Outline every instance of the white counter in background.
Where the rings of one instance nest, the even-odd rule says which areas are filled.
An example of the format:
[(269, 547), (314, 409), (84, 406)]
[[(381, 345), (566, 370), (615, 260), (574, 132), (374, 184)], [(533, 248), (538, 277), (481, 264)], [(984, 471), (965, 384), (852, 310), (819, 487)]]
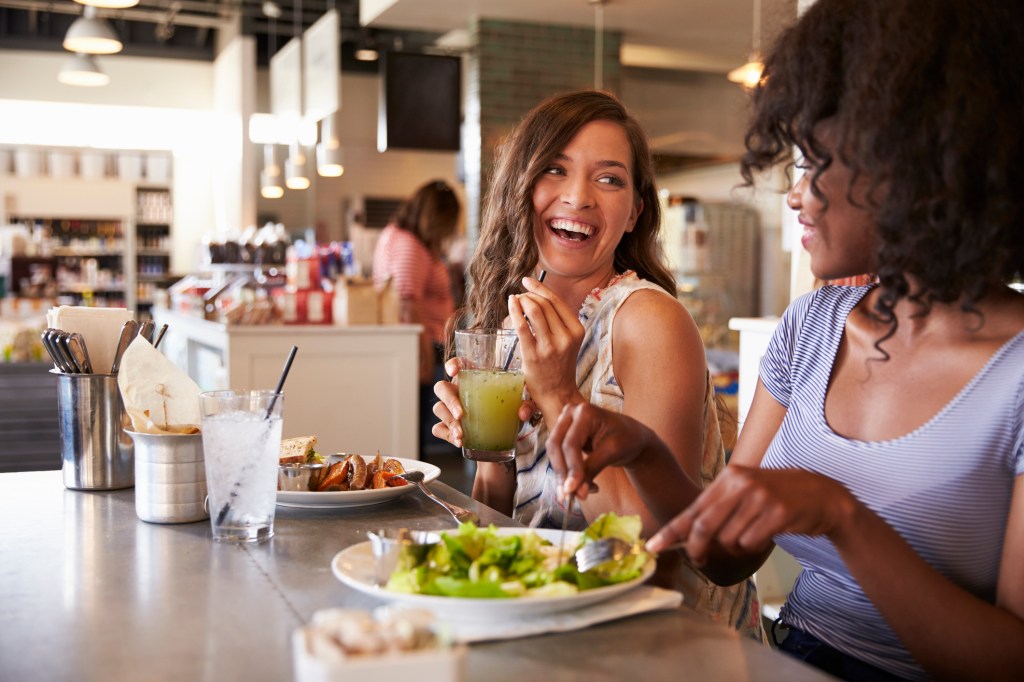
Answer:
[(739, 331), (739, 376), (738, 399), (738, 428), (741, 429), (750, 407), (758, 380), (760, 363), (779, 320), (775, 317), (766, 318), (730, 318), (728, 325), (730, 330)]
[(167, 357), (196, 381), (203, 390), (234, 389), (274, 389), (292, 345), (299, 348), (285, 385), (284, 437), (316, 434), (323, 453), (346, 451), (372, 455), (379, 449), (382, 454), (414, 459), (418, 458), (418, 387), (417, 374), (419, 325), (354, 326), (350, 327), (307, 325), (229, 326), (156, 307), (152, 312), (157, 328), (166, 323), (169, 327), (160, 347)]

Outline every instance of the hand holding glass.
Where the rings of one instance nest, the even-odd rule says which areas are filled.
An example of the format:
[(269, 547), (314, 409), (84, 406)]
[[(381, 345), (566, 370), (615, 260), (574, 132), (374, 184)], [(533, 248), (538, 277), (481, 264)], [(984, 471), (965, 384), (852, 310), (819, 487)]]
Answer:
[(466, 459), (491, 462), (514, 460), (516, 439), (520, 425), (518, 413), (523, 397), (525, 378), (521, 368), (521, 358), (513, 352), (517, 337), (514, 330), (494, 329), (460, 330), (455, 332), (456, 354), (460, 363), (458, 378), (459, 399), (464, 411), (461, 421), (463, 436), (463, 454)]

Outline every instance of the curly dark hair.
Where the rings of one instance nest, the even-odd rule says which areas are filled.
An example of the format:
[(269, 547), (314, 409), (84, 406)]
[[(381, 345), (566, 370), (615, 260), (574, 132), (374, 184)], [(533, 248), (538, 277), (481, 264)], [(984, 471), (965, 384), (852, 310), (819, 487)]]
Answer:
[(442, 180), (433, 180), (419, 187), (413, 195), (399, 206), (391, 220), (398, 227), (414, 234), (435, 257), (440, 257), (445, 241), (455, 233), (460, 212), (460, 203), (452, 188)]
[(586, 124), (600, 120), (616, 122), (625, 130), (632, 152), (632, 175), (637, 197), (643, 201), (643, 208), (632, 231), (624, 234), (615, 251), (614, 266), (619, 273), (630, 269), (675, 295), (675, 279), (667, 268), (657, 239), (661, 216), (650, 149), (642, 128), (615, 96), (604, 92), (586, 90), (557, 95), (540, 103), (519, 122), (499, 149), (495, 168), (485, 200), (479, 241), (469, 267), (470, 281), (466, 313), (475, 327), (499, 327), (507, 313), (507, 301), (510, 294), (521, 293), (521, 277), (532, 274), (538, 262), (538, 250), (533, 235), (533, 189), (540, 175)]
[[(811, 189), (821, 199), (817, 178), (834, 160), (821, 138), (819, 123), (828, 118), (836, 134), (833, 148), (840, 161), (870, 181), (868, 205), (875, 215), (879, 235), (874, 260), (881, 290), (874, 314), (893, 325), (882, 341), (896, 331), (894, 308), (903, 297), (921, 304), (926, 315), (933, 304), (959, 302), (964, 310), (976, 312), (976, 303), (1024, 269), (1024, 52), (1024, 3), (1010, 0), (820, 0), (780, 36), (766, 63), (762, 82), (753, 92), (754, 117), (745, 139), (747, 150), (740, 164), (746, 185), (753, 184), (755, 174), (779, 163), (790, 163), (794, 145), (812, 160)], [(915, 281), (913, 293), (907, 277)]]

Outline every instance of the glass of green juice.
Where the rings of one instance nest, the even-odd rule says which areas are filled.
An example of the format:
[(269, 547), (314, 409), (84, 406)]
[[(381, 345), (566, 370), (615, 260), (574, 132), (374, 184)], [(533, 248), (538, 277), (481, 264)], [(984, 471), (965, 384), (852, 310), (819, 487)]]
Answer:
[(498, 329), (479, 329), (475, 330), (457, 330), (455, 334), (456, 354), (460, 362), (458, 377), (459, 398), (464, 412), (461, 422), (463, 437), (463, 455), (466, 459), (489, 462), (510, 461), (514, 459), (516, 438), (520, 427), (518, 411), (523, 399), (525, 379), (521, 369), (521, 359), (517, 351), (517, 337), (514, 330)]

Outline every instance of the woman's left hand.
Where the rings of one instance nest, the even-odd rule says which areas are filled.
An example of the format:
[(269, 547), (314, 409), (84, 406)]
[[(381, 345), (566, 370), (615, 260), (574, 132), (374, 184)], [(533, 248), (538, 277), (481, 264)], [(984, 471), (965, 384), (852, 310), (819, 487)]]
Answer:
[(814, 536), (829, 535), (842, 531), (858, 503), (849, 491), (836, 481), (816, 473), (795, 469), (764, 469), (744, 466), (733, 463), (726, 467), (689, 507), (673, 519), (647, 542), (647, 547), (655, 553), (678, 542), (682, 543), (691, 559), (698, 567), (706, 562), (714, 545), (735, 557), (768, 551), (775, 535), (781, 533), (794, 533)]
[(565, 404), (582, 400), (576, 384), (576, 364), (585, 331), (577, 316), (551, 289), (535, 279), (527, 277), (522, 280), (527, 293), (510, 297), (508, 306), (511, 323), (518, 335), (527, 387), (532, 398), (552, 424)]

